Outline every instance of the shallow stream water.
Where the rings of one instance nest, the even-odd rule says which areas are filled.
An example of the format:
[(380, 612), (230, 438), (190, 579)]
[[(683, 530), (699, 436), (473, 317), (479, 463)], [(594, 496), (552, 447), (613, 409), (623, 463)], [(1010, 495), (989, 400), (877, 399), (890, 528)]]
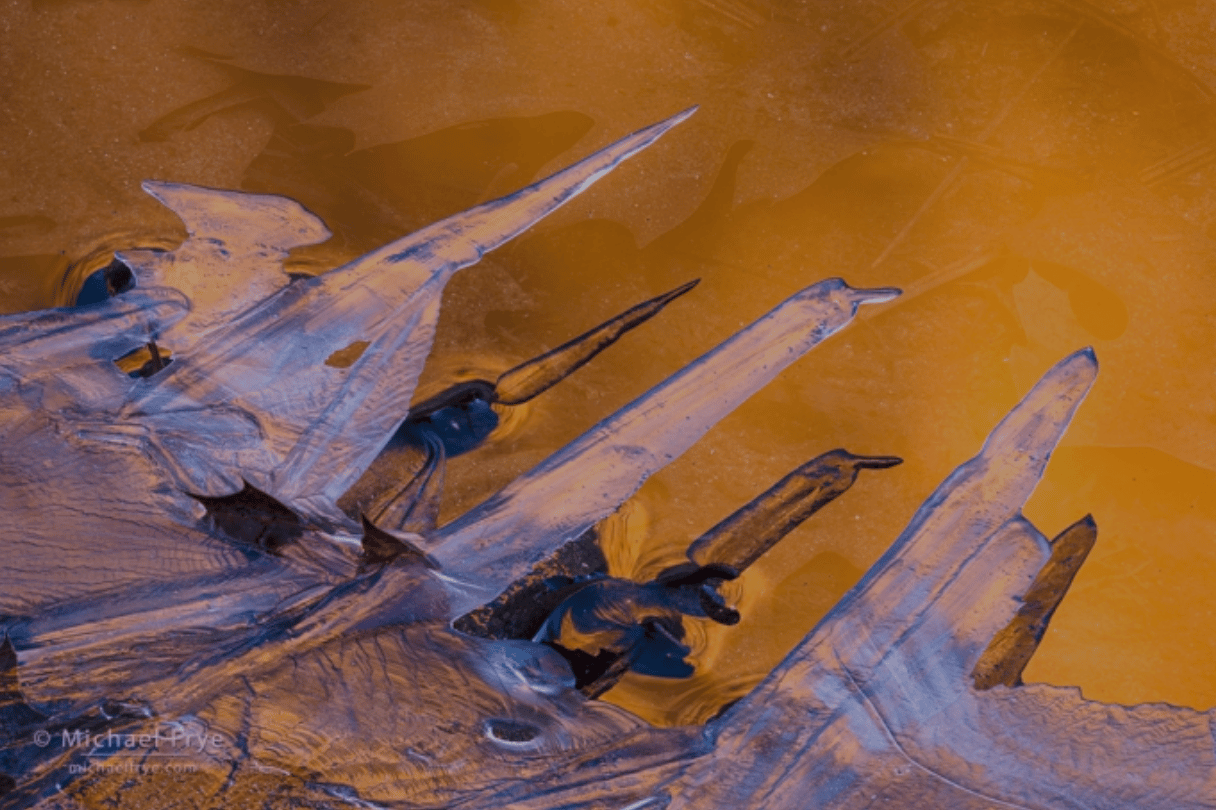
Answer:
[(1199, 0), (786, 2), (755, 0), (284, 2), (7, 0), (0, 12), (0, 311), (16, 312), (73, 302), (84, 277), (120, 248), (173, 245), (185, 232), (138, 184), (148, 178), (288, 195), (323, 217), (335, 239), (293, 257), (293, 271), (317, 273), (423, 225), (526, 184), (636, 129), (697, 103), (698, 114), (567, 207), (449, 283), (432, 361), (415, 400), (466, 377), (492, 375), (557, 345), (635, 303), (699, 277), (700, 286), (568, 380), (509, 416), (487, 446), (450, 462), (444, 518), (458, 516), (600, 419), (810, 282), (839, 274), (857, 287), (898, 286), (906, 291), (800, 361), (645, 486), (612, 528), (615, 572), (645, 578), (677, 560), (695, 537), (800, 463), (831, 448), (904, 457), (903, 466), (870, 474), (757, 563), (733, 589), (741, 624), (701, 627), (700, 674), (684, 682), (632, 676), (605, 697), (661, 724), (701, 720), (764, 676), (881, 554), (940, 480), (977, 450), (985, 434), (1047, 368), (1080, 346), (1094, 345), (1102, 371), (1026, 513), (1049, 536), (1091, 511), (1100, 538), (1026, 674), (1026, 680), (1080, 686), (1088, 698), (1129, 704), (1161, 700), (1206, 710), (1216, 704), (1216, 259), (1216, 8)]

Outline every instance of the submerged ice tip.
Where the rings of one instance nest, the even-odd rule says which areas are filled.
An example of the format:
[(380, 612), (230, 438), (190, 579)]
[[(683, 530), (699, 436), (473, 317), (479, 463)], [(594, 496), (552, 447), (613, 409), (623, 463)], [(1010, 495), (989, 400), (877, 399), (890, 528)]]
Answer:
[(639, 137), (644, 140), (643, 146), (651, 143), (669, 130), (687, 119), (698, 110), (698, 106), (694, 105), (665, 119), (644, 128), (627, 137), (626, 141)]
[(158, 197), (158, 193), (167, 188), (171, 188), (173, 184), (167, 181), (152, 179), (145, 179), (140, 184), (143, 191), (151, 196)]
[(701, 278), (695, 278), (657, 297), (654, 301), (666, 303), (671, 301), (694, 289), (701, 282)]
[(853, 288), (846, 283), (845, 287), (855, 307), (867, 303), (882, 303), (892, 300), (902, 294), (902, 289), (892, 287), (870, 288)]
[(1076, 378), (1087, 387), (1093, 382), (1098, 370), (1098, 361), (1093, 347), (1085, 347), (1073, 353), (1062, 360), (1048, 373), (1047, 377), (1066, 376)]
[(899, 465), (904, 462), (902, 458), (893, 456), (862, 456), (850, 454), (855, 465), (860, 469), (883, 469)]
[(700, 105), (694, 104), (667, 119), (664, 123), (672, 125), (679, 123), (686, 119), (698, 111)]

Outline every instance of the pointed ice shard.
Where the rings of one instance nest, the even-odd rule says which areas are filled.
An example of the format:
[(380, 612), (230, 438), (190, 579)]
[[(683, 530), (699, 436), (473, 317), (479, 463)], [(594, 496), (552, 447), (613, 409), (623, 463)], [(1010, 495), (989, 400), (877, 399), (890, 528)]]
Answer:
[(1051, 541), (1051, 556), (1023, 597), (1021, 605), (1011, 622), (995, 635), (971, 673), (977, 690), (989, 689), (999, 685), (1020, 686), (1022, 673), (1039, 644), (1055, 610), (1059, 605), (1097, 539), (1097, 527), (1093, 517), (1088, 515), (1072, 525)]
[(882, 469), (902, 463), (900, 458), (858, 456), (843, 450), (834, 450), (813, 459), (790, 473), (759, 496), (702, 535), (688, 548), (688, 557), (698, 565), (723, 564), (741, 572), (747, 568), (791, 531), (821, 508), (851, 487), (861, 469)]
[(696, 286), (698, 279), (637, 305), (597, 327), (538, 357), (502, 374), (495, 385), (495, 401), (505, 405), (521, 404), (535, 397), (578, 369), (615, 342), (625, 333), (640, 325), (658, 313), (668, 304)]

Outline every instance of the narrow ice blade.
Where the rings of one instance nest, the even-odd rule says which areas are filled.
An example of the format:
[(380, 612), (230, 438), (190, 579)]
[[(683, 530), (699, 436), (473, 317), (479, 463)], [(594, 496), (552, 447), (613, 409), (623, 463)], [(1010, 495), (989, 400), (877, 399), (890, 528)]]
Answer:
[(443, 443), (431, 434), (424, 434), (426, 458), (423, 465), (403, 488), (385, 490), (380, 497), (370, 503), (366, 512), (377, 524), (396, 531), (405, 531), (427, 536), (436, 529), (439, 517), (444, 476), (445, 456)]
[(800, 466), (753, 500), (699, 537), (688, 549), (688, 556), (696, 565), (723, 564), (741, 572), (746, 569), (790, 532), (820, 509), (850, 488), (862, 469), (882, 469), (902, 463), (900, 458), (858, 456), (843, 450), (833, 450)]
[(1097, 525), (1088, 514), (1051, 540), (1051, 556), (1022, 598), (1022, 603), (1013, 619), (993, 637), (971, 673), (976, 690), (990, 689), (1001, 685), (1013, 687), (1022, 685), (1022, 673), (1039, 645), (1053, 615), (1097, 540)]
[(521, 404), (539, 395), (581, 367), (614, 343), (623, 335), (656, 315), (671, 302), (696, 286), (699, 280), (694, 280), (664, 294), (637, 305), (593, 329), (544, 354), (506, 372), (498, 378), (495, 388), (496, 401), (505, 405)]

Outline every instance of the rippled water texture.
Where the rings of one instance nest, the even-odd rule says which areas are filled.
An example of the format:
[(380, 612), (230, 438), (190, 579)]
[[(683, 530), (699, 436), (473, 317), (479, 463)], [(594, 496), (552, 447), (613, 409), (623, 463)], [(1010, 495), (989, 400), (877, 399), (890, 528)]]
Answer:
[(293, 271), (315, 274), (439, 218), (513, 190), (633, 130), (697, 103), (700, 113), (645, 155), (448, 285), (433, 356), (415, 400), (468, 376), (496, 375), (640, 301), (699, 277), (698, 288), (570, 379), (512, 415), (488, 446), (449, 463), (444, 519), (461, 514), (592, 424), (811, 281), (840, 274), (857, 287), (902, 286), (904, 297), (862, 313), (857, 324), (785, 373), (646, 486), (610, 530), (613, 573), (647, 578), (680, 559), (688, 542), (797, 465), (831, 448), (904, 457), (904, 465), (866, 478), (752, 567), (733, 589), (743, 619), (736, 627), (705, 625), (700, 674), (686, 682), (631, 676), (606, 697), (662, 724), (698, 720), (758, 682), (880, 555), (925, 498), (1052, 363), (1083, 345), (1095, 345), (1103, 370), (1026, 512), (1049, 537), (1091, 511), (1101, 535), (1026, 674), (1026, 680), (1080, 686), (1087, 697), (1128, 704), (1160, 700), (1207, 710), (1216, 698), (1216, 400), (1213, 396), (1216, 206), (1216, 59), (1210, 45), (1216, 9), (1198, 0), (794, 2), (755, 0), (657, 0), (588, 4), (543, 1), (194, 3), (11, 0), (0, 11), (0, 308), (11, 313), (73, 301), (85, 276), (121, 248), (174, 245), (182, 225), (138, 187), (146, 178), (289, 195), (326, 220), (335, 239), (293, 255)]

